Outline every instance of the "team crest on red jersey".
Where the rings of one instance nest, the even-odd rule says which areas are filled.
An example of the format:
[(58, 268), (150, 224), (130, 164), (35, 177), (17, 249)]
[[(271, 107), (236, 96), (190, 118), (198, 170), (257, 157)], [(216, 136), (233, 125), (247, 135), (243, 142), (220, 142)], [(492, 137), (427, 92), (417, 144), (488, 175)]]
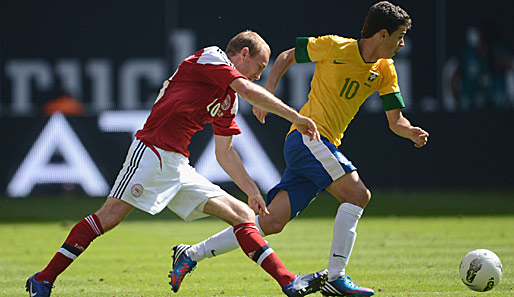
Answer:
[(231, 104), (231, 100), (230, 95), (227, 95), (221, 106), (221, 109), (226, 111), (227, 110), (229, 109)]

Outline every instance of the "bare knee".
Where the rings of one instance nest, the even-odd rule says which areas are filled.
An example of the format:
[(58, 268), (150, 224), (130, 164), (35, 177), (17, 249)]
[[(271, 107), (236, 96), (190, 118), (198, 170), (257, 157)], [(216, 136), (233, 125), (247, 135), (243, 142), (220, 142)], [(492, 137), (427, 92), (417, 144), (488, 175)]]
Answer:
[(218, 217), (220, 218), (228, 223), (233, 226), (246, 223), (255, 222), (255, 215), (252, 209), (249, 207), (245, 205), (241, 205), (236, 207), (232, 207), (228, 213), (224, 214), (224, 218), (220, 216)]
[(252, 209), (248, 205), (241, 201), (233, 197), (229, 196), (220, 196), (216, 197), (210, 198), (204, 207), (203, 212), (209, 215), (217, 217), (221, 219), (229, 224), (233, 226), (244, 223), (255, 222), (255, 215)]
[(280, 233), (288, 222), (287, 220), (285, 221), (282, 219), (272, 215), (273, 214), (270, 214), (263, 217), (261, 215), (259, 218), (259, 224), (261, 228), (265, 235), (268, 235)]
[(345, 202), (353, 204), (362, 207), (360, 208), (365, 208), (365, 207), (370, 200), (371, 198), (371, 193), (367, 188), (363, 187), (364, 188), (358, 188), (354, 189), (350, 192), (345, 194), (343, 197), (343, 201), (340, 202)]
[(237, 208), (233, 210), (236, 214), (235, 222), (231, 225), (236, 225), (244, 223), (253, 222), (255, 222), (255, 214), (251, 208), (245, 204), (241, 204)]
[(365, 188), (361, 189), (359, 189), (355, 195), (355, 200), (356, 200), (354, 204), (355, 204), (363, 208), (365, 207), (370, 200), (371, 198), (371, 193), (369, 189)]
[(327, 189), (338, 201), (342, 203), (347, 202), (364, 208), (371, 199), (371, 193), (364, 184), (358, 175), (357, 171), (352, 171), (333, 182)]

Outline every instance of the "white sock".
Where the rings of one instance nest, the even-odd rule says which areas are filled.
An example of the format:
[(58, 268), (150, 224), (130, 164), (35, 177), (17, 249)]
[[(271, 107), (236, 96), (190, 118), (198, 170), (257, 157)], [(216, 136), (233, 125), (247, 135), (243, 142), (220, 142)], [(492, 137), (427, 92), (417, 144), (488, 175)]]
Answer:
[[(239, 248), (239, 244), (233, 231), (233, 227), (231, 226), (214, 235), (201, 242), (194, 245), (186, 251), (186, 254), (193, 260), (198, 262), (206, 258), (211, 258), (226, 253), (235, 249)], [(256, 216), (256, 224), (258, 229), (262, 236), (264, 236), (262, 229), (260, 227), (258, 220), (259, 216)]]
[(345, 275), (345, 268), (348, 263), (356, 238), (356, 228), (359, 220), (363, 212), (362, 208), (353, 204), (347, 203), (342, 203), (339, 208), (334, 223), (333, 237), (329, 260), (328, 267), (329, 277), (329, 281), (334, 281), (337, 277)]

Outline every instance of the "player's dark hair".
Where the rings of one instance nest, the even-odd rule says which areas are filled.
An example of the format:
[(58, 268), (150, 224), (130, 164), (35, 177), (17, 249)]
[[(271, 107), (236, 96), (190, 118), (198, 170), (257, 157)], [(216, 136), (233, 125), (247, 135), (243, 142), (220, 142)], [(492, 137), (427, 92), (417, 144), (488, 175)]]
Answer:
[(228, 44), (226, 49), (226, 53), (229, 57), (235, 55), (240, 52), (244, 47), (248, 47), (250, 56), (253, 57), (258, 53), (265, 49), (270, 50), (269, 46), (260, 35), (255, 32), (250, 30), (246, 30), (238, 34), (231, 39)]
[(391, 34), (397, 30), (399, 26), (404, 25), (409, 29), (412, 22), (410, 17), (406, 11), (399, 7), (387, 1), (382, 1), (371, 6), (364, 23), (361, 33), (363, 38), (370, 38), (382, 29), (386, 29), (389, 34)]

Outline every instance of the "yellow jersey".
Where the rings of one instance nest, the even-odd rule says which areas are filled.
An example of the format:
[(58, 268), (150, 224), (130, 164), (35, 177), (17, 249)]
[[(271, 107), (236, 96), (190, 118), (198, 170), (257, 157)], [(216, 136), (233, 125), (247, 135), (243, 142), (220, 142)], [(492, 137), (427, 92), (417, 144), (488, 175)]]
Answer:
[[(385, 111), (405, 107), (399, 88), (396, 71), (392, 59), (380, 59), (373, 63), (366, 63), (361, 56), (357, 40), (333, 35), (327, 35), (318, 38), (310, 37), (300, 37), (296, 38), (295, 57), (297, 63), (316, 62), (316, 67), (311, 83), (311, 90), (308, 96), (308, 100), (299, 113), (310, 118), (317, 124), (320, 134), (326, 137), (332, 143), (337, 146), (341, 145), (341, 140), (347, 127), (358, 111), (360, 107), (371, 94), (378, 90)], [(289, 132), (295, 130), (293, 125)]]

